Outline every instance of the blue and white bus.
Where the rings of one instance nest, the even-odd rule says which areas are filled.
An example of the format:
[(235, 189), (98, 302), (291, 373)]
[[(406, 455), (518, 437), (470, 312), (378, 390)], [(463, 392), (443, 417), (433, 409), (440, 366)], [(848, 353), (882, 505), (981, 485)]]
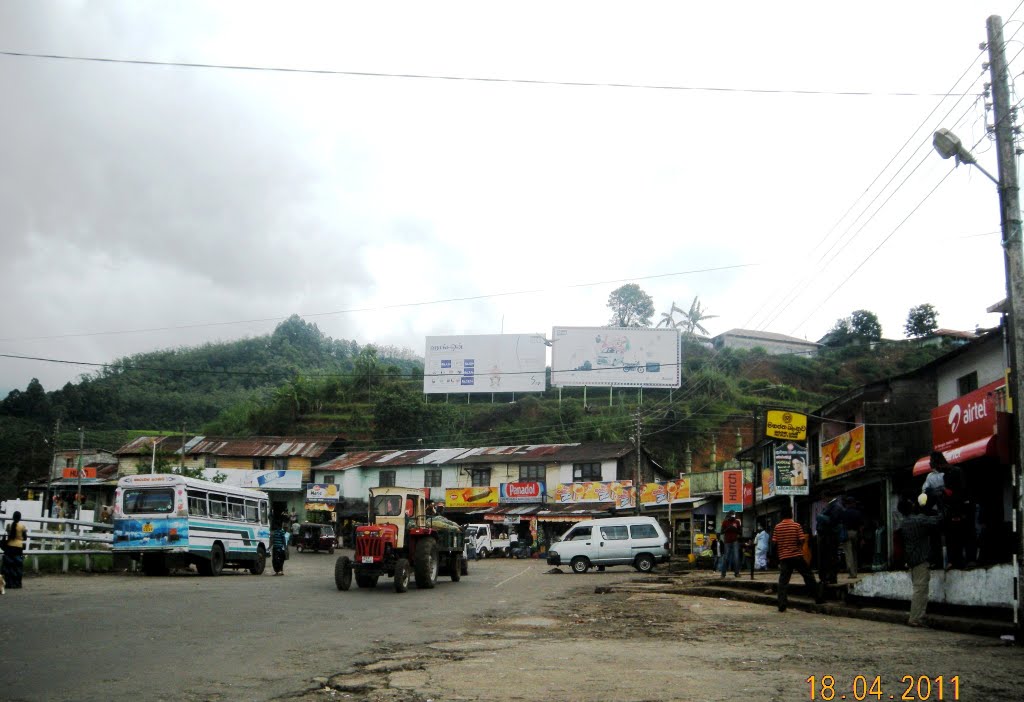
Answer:
[(268, 496), (261, 491), (219, 484), (172, 474), (148, 474), (121, 477), (115, 492), (113, 528), (113, 552), (128, 555), (140, 562), (146, 575), (166, 575), (171, 568), (186, 568), (192, 563), (202, 575), (220, 575), (225, 565), (248, 568), (255, 575), (263, 574), (270, 545), (270, 508)]

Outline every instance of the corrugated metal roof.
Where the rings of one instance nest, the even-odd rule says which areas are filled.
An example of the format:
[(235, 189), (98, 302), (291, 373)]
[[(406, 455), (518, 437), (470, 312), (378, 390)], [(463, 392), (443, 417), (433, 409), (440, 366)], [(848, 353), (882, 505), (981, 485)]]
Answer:
[(373, 451), (351, 452), (343, 454), (325, 463), (314, 466), (315, 470), (345, 470), (358, 467), (380, 467), (422, 465), (439, 465), (453, 462), (451, 458), (456, 457), (466, 451), (462, 447), (453, 449), (421, 449), (398, 451)]
[[(215, 437), (195, 436), (185, 442), (185, 453), (231, 457), (296, 457), (319, 458), (338, 438), (337, 434), (311, 437), (250, 437), (237, 439)], [(135, 439), (117, 450), (114, 454), (121, 455), (141, 454), (151, 451), (155, 439), (160, 450), (181, 453), (181, 436), (152, 437), (148, 436)]]
[(161, 451), (172, 450), (178, 451), (181, 446), (181, 436), (170, 436), (141, 436), (129, 442), (113, 453), (116, 455), (131, 455), (151, 452), (154, 440)]
[(467, 451), (452, 462), (464, 464), (470, 463), (521, 462), (540, 462), (552, 460), (561, 460), (558, 457), (563, 451), (576, 448), (580, 444), (546, 444), (542, 445), (530, 445), (487, 447), (474, 448)]
[(630, 443), (594, 443), (590, 444), (556, 444), (463, 448), (349, 452), (313, 467), (318, 470), (340, 471), (360, 467), (391, 467), (420, 465), (469, 464), (592, 461), (623, 457), (635, 449)]

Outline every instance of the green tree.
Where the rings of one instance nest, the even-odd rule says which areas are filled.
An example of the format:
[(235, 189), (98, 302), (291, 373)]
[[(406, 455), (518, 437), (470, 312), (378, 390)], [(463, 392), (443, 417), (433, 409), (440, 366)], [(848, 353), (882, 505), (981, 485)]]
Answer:
[(694, 337), (697, 331), (707, 336), (709, 332), (700, 322), (718, 317), (718, 315), (710, 315), (706, 314), (707, 310), (702, 308), (699, 298), (695, 296), (692, 302), (689, 310), (685, 315), (683, 322), (686, 336)]
[(626, 327), (649, 327), (654, 313), (653, 299), (636, 284), (626, 284), (613, 291), (609, 296), (607, 305), (612, 311), (610, 322), (611, 326)]
[(926, 303), (910, 308), (908, 315), (907, 320), (904, 326), (904, 330), (908, 338), (918, 338), (926, 336), (934, 332), (937, 328), (937, 319), (938, 313), (931, 304)]
[(882, 330), (877, 315), (867, 310), (856, 310), (851, 314), (850, 321), (850, 329), (853, 335), (871, 341), (876, 341), (882, 339)]

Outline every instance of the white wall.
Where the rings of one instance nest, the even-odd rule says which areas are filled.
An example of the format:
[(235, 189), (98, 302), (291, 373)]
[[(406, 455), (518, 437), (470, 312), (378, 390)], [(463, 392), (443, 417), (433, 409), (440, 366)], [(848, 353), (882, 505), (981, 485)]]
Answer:
[(938, 391), (937, 406), (951, 401), (960, 396), (957, 383), (957, 379), (974, 371), (978, 373), (978, 388), (1004, 377), (1006, 364), (1001, 337), (997, 337), (976, 348), (970, 350), (942, 365), (938, 368), (937, 381)]
[[(609, 482), (617, 480), (617, 459), (610, 459), (601, 462), (601, 481)], [(567, 484), (573, 482), (573, 463), (559, 465), (558, 478), (557, 483)]]

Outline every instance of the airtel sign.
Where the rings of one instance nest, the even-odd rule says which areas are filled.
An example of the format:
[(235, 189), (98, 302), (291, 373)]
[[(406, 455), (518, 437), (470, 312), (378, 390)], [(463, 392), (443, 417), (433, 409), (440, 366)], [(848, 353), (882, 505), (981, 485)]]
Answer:
[(1005, 381), (1000, 379), (932, 410), (931, 419), (934, 450), (946, 451), (995, 435), (997, 416), (993, 394), (1005, 385)]

